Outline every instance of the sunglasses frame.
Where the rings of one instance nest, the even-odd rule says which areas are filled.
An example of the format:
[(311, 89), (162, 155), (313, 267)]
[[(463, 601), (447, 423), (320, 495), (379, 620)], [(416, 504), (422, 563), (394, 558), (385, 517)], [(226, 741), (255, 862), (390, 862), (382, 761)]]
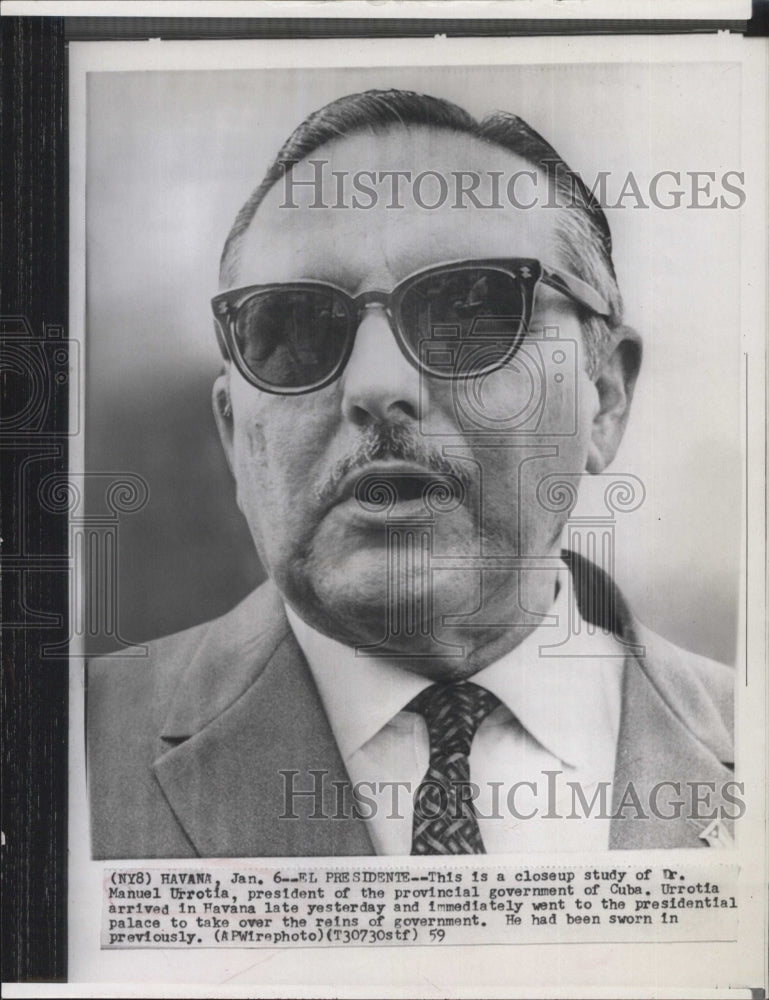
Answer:
[[(422, 361), (413, 349), (400, 321), (400, 307), (406, 294), (414, 284), (430, 275), (449, 270), (456, 271), (486, 268), (499, 271), (511, 278), (523, 281), (524, 321), (522, 325), (524, 333), (533, 313), (537, 286), (542, 282), (593, 313), (605, 317), (611, 314), (607, 302), (594, 288), (568, 271), (543, 265), (536, 258), (482, 258), (448, 261), (418, 270), (399, 282), (392, 291), (370, 290), (355, 296), (330, 282), (311, 279), (244, 286), (219, 293), (211, 299), (217, 340), (224, 359), (232, 361), (242, 376), (251, 384), (267, 393), (285, 396), (303, 395), (326, 387), (341, 375), (350, 357), (363, 310), (375, 306), (383, 307), (399, 348), (409, 362), (420, 372), (433, 378), (454, 381), (476, 377), (498, 369), (513, 357), (519, 348), (523, 337), (519, 336), (512, 341), (509, 352), (484, 368), (461, 374), (445, 374), (434, 371)], [(236, 325), (240, 310), (254, 295), (274, 290), (308, 290), (313, 288), (330, 289), (337, 293), (348, 309), (350, 329), (343, 352), (331, 372), (313, 384), (296, 387), (277, 387), (260, 379), (246, 364), (237, 342)]]

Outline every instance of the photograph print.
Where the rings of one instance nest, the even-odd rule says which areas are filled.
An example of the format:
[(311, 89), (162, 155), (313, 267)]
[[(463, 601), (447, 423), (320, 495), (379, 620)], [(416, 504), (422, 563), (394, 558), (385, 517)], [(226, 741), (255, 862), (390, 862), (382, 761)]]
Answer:
[(391, 856), (729, 847), (744, 808), (734, 774), (733, 720), (743, 498), (740, 422), (740, 219), (746, 199), (740, 152), (740, 66), (641, 63), (109, 72), (88, 74), (86, 120), (86, 495), (88, 515), (96, 520), (115, 483), (130, 482), (138, 500), (110, 528), (112, 614), (92, 603), (86, 688), (87, 766), (92, 858)]

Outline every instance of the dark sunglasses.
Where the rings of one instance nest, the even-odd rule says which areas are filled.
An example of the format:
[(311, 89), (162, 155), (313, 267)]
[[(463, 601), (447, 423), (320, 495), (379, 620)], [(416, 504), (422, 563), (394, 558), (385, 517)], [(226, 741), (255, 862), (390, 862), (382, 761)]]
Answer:
[(608, 316), (608, 304), (596, 290), (569, 272), (544, 266), (536, 259), (511, 258), (462, 261), (431, 266), (407, 277), (390, 292), (370, 291), (355, 296), (329, 283), (312, 280), (256, 285), (221, 292), (212, 299), (217, 337), (224, 358), (232, 360), (246, 381), (269, 393), (294, 396), (323, 388), (340, 376), (350, 356), (363, 310), (376, 306), (384, 309), (401, 352), (421, 372), (438, 379), (470, 378), (498, 369), (514, 357), (526, 333), (533, 312), (536, 289), (541, 281), (597, 315)]

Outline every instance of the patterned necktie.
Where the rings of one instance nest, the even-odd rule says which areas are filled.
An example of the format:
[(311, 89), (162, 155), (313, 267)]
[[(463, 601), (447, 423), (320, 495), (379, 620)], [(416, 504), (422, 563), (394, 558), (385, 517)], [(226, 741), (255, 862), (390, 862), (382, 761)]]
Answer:
[(415, 796), (411, 855), (459, 854), (479, 854), (485, 852), (471, 795), (469, 755), (475, 732), (483, 720), (500, 703), (493, 694), (473, 683), (463, 682), (456, 684), (435, 684), (423, 691), (407, 705), (405, 710), (423, 715), (428, 728), (430, 743), (430, 759), (427, 772)]

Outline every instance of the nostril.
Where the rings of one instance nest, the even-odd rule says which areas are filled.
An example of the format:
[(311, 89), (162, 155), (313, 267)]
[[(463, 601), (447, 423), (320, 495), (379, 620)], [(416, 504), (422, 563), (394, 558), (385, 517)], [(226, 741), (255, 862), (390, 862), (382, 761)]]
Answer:
[(356, 426), (364, 426), (374, 419), (371, 413), (368, 412), (364, 407), (354, 404), (353, 404), (348, 408), (347, 415), (349, 420)]
[(347, 408), (347, 417), (355, 425), (361, 427), (373, 422), (378, 423), (387, 422), (394, 419), (401, 423), (404, 418), (413, 421), (418, 421), (418, 412), (417, 407), (404, 400), (393, 401), (388, 405), (377, 405), (376, 401), (368, 400), (368, 405), (361, 405), (357, 403), (351, 403)]
[(418, 420), (418, 413), (417, 406), (406, 400), (397, 400), (391, 404), (390, 409), (397, 411), (399, 414), (403, 414), (413, 420)]

